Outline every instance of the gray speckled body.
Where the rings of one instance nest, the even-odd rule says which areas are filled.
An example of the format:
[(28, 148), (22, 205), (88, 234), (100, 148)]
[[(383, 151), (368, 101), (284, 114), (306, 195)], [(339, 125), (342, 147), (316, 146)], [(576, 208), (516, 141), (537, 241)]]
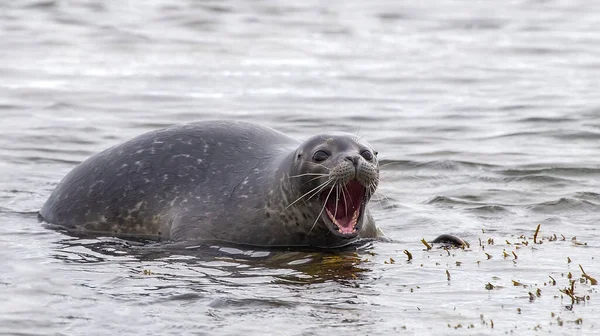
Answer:
[[(208, 121), (178, 125), (147, 133), (97, 154), (78, 165), (60, 182), (40, 211), (40, 217), (47, 222), (83, 232), (179, 241), (185, 240), (218, 241), (261, 246), (311, 246), (328, 247), (345, 245), (360, 237), (376, 237), (378, 232), (366, 208), (359, 235), (351, 237), (340, 237), (330, 232), (326, 225), (315, 223), (322, 210), (320, 202), (303, 201), (287, 206), (305, 193), (301, 183), (307, 183), (305, 178), (289, 178), (316, 169), (317, 165), (307, 165), (301, 152), (316, 141), (322, 143), (325, 139), (316, 137), (302, 144), (298, 141), (270, 128), (244, 122), (226, 121)], [(341, 136), (336, 144), (346, 146), (347, 137)], [(329, 138), (331, 147), (336, 142)]]

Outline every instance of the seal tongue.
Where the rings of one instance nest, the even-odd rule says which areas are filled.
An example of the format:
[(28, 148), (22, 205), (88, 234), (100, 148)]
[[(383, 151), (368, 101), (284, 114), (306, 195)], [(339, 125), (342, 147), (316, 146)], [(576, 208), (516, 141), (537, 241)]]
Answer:
[(338, 227), (341, 233), (352, 233), (354, 230), (357, 223), (360, 212), (360, 208), (363, 198), (366, 189), (356, 180), (353, 180), (340, 189), (339, 195), (335, 196), (335, 189), (327, 200), (326, 207), (327, 213), (332, 222)]

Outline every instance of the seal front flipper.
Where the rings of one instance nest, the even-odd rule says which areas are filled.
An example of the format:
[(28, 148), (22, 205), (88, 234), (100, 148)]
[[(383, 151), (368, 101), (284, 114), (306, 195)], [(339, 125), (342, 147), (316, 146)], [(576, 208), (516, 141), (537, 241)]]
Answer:
[(434, 239), (434, 240), (430, 241), (430, 243), (434, 243), (441, 244), (443, 248), (444, 247), (467, 247), (470, 245), (466, 241), (458, 237), (451, 235), (447, 234), (443, 234)]

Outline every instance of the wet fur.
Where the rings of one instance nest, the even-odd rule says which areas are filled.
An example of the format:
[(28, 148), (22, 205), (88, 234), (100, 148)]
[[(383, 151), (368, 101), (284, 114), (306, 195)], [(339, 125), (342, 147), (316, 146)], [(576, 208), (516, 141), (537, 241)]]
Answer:
[[(317, 136), (302, 144), (298, 141), (270, 128), (244, 122), (226, 121), (211, 121), (178, 125), (147, 133), (97, 154), (78, 165), (60, 182), (40, 211), (40, 219), (82, 233), (100, 233), (118, 236), (135, 236), (159, 240), (189, 240), (218, 241), (261, 246), (308, 246), (331, 247), (352, 243), (355, 239), (343, 239), (334, 235), (323, 225), (313, 225), (320, 206), (313, 202), (300, 202), (286, 209), (288, 205), (302, 195), (302, 179), (292, 179), (292, 175), (316, 170), (306, 166), (306, 158), (299, 154), (310, 151), (320, 141)], [(363, 227), (358, 237), (377, 237), (377, 230), (369, 212), (365, 209)], [(351, 135), (335, 135), (337, 146), (359, 146)]]

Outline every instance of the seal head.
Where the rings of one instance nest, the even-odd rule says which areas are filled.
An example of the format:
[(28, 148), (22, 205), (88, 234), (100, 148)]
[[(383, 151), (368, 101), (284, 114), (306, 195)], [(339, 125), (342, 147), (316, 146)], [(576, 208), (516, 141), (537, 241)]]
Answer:
[(290, 177), (299, 179), (297, 194), (301, 195), (293, 202), (304, 201), (313, 203), (308, 206), (318, 209), (311, 231), (319, 221), (335, 236), (346, 239), (358, 237), (366, 223), (372, 220), (365, 215), (367, 205), (371, 197), (377, 188), (379, 181), (379, 172), (377, 158), (377, 152), (367, 143), (350, 134), (335, 134), (314, 136), (301, 145), (296, 152), (295, 163)]

